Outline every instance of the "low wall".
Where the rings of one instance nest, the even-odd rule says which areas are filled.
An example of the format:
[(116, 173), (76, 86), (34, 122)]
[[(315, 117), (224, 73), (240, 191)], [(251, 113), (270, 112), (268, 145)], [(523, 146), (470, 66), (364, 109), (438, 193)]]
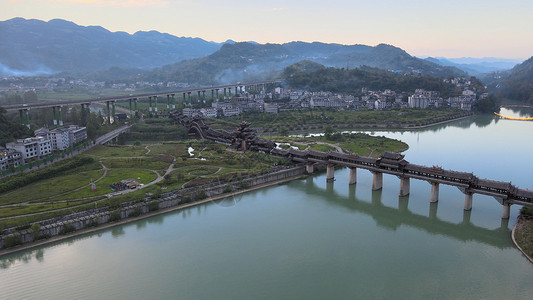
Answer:
[(182, 204), (195, 202), (206, 198), (249, 188), (301, 175), (306, 174), (305, 166), (301, 165), (286, 167), (280, 168), (267, 174), (250, 177), (221, 184), (217, 183), (208, 184), (177, 190), (162, 194), (160, 198), (154, 199), (148, 197), (137, 203), (133, 203), (133, 201), (122, 203), (120, 208), (114, 208), (104, 207), (58, 217), (38, 222), (40, 226), (40, 232), (35, 234), (31, 228), (24, 229), (16, 228), (10, 228), (3, 231), (0, 237), (0, 249), (4, 249), (4, 246), (11, 246), (28, 243), (38, 240), (72, 232), (106, 223), (144, 214), (153, 211), (174, 207)]

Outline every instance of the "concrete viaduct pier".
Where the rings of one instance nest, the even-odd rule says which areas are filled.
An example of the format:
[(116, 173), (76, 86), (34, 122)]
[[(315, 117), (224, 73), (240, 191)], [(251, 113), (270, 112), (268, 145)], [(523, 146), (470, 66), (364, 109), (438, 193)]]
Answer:
[(6, 111), (19, 111), (20, 123), (25, 126), (30, 127), (30, 110), (35, 109), (52, 108), (54, 116), (53, 121), (55, 127), (63, 125), (63, 107), (71, 105), (81, 105), (83, 110), (89, 110), (89, 106), (94, 103), (100, 103), (104, 104), (105, 110), (105, 118), (108, 123), (113, 123), (116, 109), (116, 102), (127, 101), (129, 102), (130, 117), (133, 117), (133, 112), (138, 113), (138, 101), (141, 99), (147, 99), (149, 104), (148, 111), (148, 116), (152, 118), (157, 118), (160, 114), (158, 106), (159, 97), (166, 97), (166, 107), (168, 112), (177, 108), (175, 96), (181, 94), (183, 95), (182, 105), (192, 105), (191, 98), (191, 94), (195, 93), (199, 102), (205, 103), (207, 99), (206, 92), (211, 90), (211, 100), (219, 97), (219, 91), (224, 90), (224, 99), (229, 91), (229, 97), (232, 97), (232, 90), (234, 90), (234, 95), (238, 95), (239, 91), (261, 91), (268, 87), (273, 87), (280, 81), (265, 81), (263, 82), (240, 83), (207, 87), (193, 88), (181, 90), (130, 95), (126, 96), (104, 97), (90, 99), (76, 100), (67, 100), (63, 101), (57, 100), (52, 100), (44, 102), (10, 105), (3, 106)]

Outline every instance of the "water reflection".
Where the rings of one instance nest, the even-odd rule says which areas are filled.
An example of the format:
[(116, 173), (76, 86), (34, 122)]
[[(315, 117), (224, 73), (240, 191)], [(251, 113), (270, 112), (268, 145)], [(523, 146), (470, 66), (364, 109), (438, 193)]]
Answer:
[[(463, 211), (463, 219), (461, 223), (457, 224), (441, 220), (437, 217), (438, 203), (431, 203), (429, 207), (429, 211), (427, 216), (420, 215), (412, 213), (408, 207), (409, 201), (409, 197), (398, 197), (398, 209), (385, 206), (381, 203), (383, 195), (382, 190), (372, 191), (371, 201), (370, 203), (356, 197), (356, 185), (350, 185), (348, 188), (348, 197), (339, 193), (337, 187), (337, 190), (333, 188), (335, 182), (328, 182), (325, 189), (320, 187), (314, 183), (312, 177), (308, 177), (308, 179), (295, 181), (291, 183), (291, 187), (295, 188), (306, 194), (322, 196), (318, 198), (333, 205), (337, 205), (352, 211), (365, 214), (370, 216), (375, 220), (377, 225), (388, 230), (395, 230), (404, 225), (421, 229), (429, 233), (443, 235), (463, 241), (476, 241), (502, 249), (508, 248), (512, 248), (512, 243), (510, 243), (510, 231), (508, 227), (509, 220), (502, 220), (500, 227), (493, 230), (473, 225), (470, 221), (472, 211)], [(308, 197), (308, 199), (318, 199), (314, 197)]]
[(40, 248), (32, 251), (26, 251), (26, 252), (14, 255), (9, 255), (0, 259), (0, 269), (7, 269), (18, 262), (29, 263), (34, 257), (41, 264), (44, 260), (44, 248)]

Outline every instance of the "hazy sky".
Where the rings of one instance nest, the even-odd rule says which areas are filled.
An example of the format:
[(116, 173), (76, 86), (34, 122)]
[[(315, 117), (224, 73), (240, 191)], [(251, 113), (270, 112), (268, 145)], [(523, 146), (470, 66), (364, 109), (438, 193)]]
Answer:
[(99, 25), (111, 31), (123, 31), (130, 32), (154, 30), (179, 36), (198, 37), (211, 41), (222, 42), (228, 39), (239, 41), (256, 41), (262, 43), (282, 43), (297, 40), (309, 42), (316, 41), (331, 43), (374, 45), (384, 43), (395, 45), (416, 56), (479, 57), (530, 58), (533, 54), (533, 0), (353, 0), (307, 0), (303, 1), (287, 0), (229, 0), (223, 1), (200, 0), (0, 0), (0, 21), (18, 17), (46, 20), (57, 18), (65, 19), (84, 26)]

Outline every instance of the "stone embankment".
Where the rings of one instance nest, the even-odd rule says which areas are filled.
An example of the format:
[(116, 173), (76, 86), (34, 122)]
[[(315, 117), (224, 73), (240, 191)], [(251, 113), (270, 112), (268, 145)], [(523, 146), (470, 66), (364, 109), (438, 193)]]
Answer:
[(170, 208), (175, 207), (179, 208), (184, 204), (193, 204), (198, 201), (225, 194), (231, 194), (256, 187), (272, 184), (306, 174), (305, 166), (301, 165), (286, 167), (281, 167), (267, 174), (247, 177), (240, 180), (222, 183), (213, 183), (177, 190), (162, 194), (159, 199), (145, 198), (140, 202), (125, 202), (116, 208), (104, 207), (71, 214), (39, 222), (40, 232), (33, 232), (34, 225), (26, 229), (16, 228), (7, 228), (0, 234), (0, 250), (11, 246), (29, 243), (97, 226), (103, 224), (141, 215), (156, 211), (166, 212)]

